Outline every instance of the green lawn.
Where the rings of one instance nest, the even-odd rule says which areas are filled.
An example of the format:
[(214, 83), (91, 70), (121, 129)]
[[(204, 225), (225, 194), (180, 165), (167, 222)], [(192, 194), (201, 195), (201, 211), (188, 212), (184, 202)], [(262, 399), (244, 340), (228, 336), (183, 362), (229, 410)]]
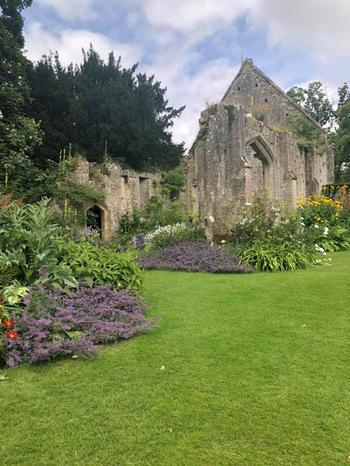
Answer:
[(146, 276), (146, 297), (152, 308), (151, 314), (161, 317), (157, 327), (149, 333), (114, 347), (105, 349), (100, 357), (88, 361), (74, 360), (55, 362), (32, 368), (22, 368), (4, 371), (9, 380), (0, 383), (1, 407), (0, 464), (28, 466), (92, 465), (189, 466), (274, 465), (346, 465), (350, 449), (350, 252), (333, 255), (333, 266), (289, 273), (242, 275), (214, 275), (173, 272), (149, 272)]

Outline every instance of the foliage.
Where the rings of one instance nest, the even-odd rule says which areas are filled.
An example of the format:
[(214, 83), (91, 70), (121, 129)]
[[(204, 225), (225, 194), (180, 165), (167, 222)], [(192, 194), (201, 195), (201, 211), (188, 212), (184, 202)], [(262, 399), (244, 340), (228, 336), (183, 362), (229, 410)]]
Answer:
[(339, 182), (344, 182), (348, 183), (350, 180), (350, 95), (348, 95), (347, 99), (341, 106), (340, 104), (337, 111), (338, 127), (335, 134), (333, 136), (333, 145), (335, 152), (335, 170), (336, 180)]
[(198, 225), (194, 225), (183, 223), (178, 223), (178, 224), (159, 227), (144, 236), (144, 244), (147, 245), (150, 250), (156, 249), (173, 244), (185, 241), (192, 241), (197, 240), (204, 237), (204, 234), (202, 230)]
[(278, 243), (271, 241), (263, 241), (262, 239), (258, 239), (251, 244), (243, 248), (239, 256), (241, 263), (249, 265), (261, 271), (272, 272), (294, 270), (307, 268), (309, 265), (317, 263), (318, 257), (315, 251), (296, 248), (295, 244), (291, 242), (284, 242)]
[(27, 294), (29, 289), (28, 288), (23, 286), (18, 282), (15, 281), (10, 285), (3, 289), (3, 296), (6, 303), (10, 306), (15, 306), (21, 302), (23, 297)]
[(299, 210), (303, 218), (303, 220), (306, 226), (312, 226), (315, 224), (336, 225), (339, 219), (342, 209), (341, 203), (328, 197), (324, 195), (314, 195), (310, 196), (307, 196), (306, 200), (298, 202)]
[(116, 242), (124, 246), (129, 245), (136, 236), (141, 234), (145, 234), (152, 231), (159, 226), (173, 225), (179, 223), (185, 222), (188, 217), (185, 206), (177, 201), (166, 202), (164, 198), (153, 196), (143, 208), (142, 210), (138, 209), (133, 210), (131, 213), (127, 212), (121, 216), (117, 232), (114, 238)]
[(344, 221), (342, 215), (343, 207), (342, 203), (335, 199), (332, 199), (324, 195), (316, 195), (312, 196), (308, 196), (305, 201), (299, 202), (299, 212), (307, 228), (308, 233), (313, 242), (319, 249), (331, 252), (343, 249), (350, 249), (350, 230)]
[(223, 247), (210, 245), (204, 241), (185, 241), (156, 249), (147, 253), (143, 253), (137, 261), (144, 269), (158, 269), (181, 270), (192, 272), (231, 273), (248, 273), (253, 270), (248, 267), (239, 265), (236, 258), (226, 251)]
[(141, 216), (141, 213), (139, 209), (134, 209), (131, 213), (127, 212), (123, 213), (119, 220), (118, 228), (117, 232), (114, 236), (115, 240), (124, 246), (131, 242), (132, 238), (143, 230), (144, 225), (144, 221)]
[(42, 134), (39, 124), (29, 116), (27, 110), (30, 103), (30, 89), (27, 79), (28, 60), (24, 57), (22, 49), (24, 42), (22, 32), (23, 22), (21, 11), (32, 3), (28, 0), (15, 0), (11, 1), (0, 0), (0, 100), (1, 104), (0, 111), (0, 183), (3, 191), (12, 191), (17, 194), (23, 194), (28, 186), (28, 179), (33, 184), (38, 175), (30, 159), (37, 147), (41, 144)]
[(297, 143), (301, 146), (307, 149), (315, 148), (321, 150), (327, 149), (327, 139), (325, 134), (311, 121), (307, 117), (303, 116), (288, 116), (286, 120), (286, 125), (289, 130), (293, 133), (296, 138)]
[(18, 274), (18, 269), (16, 265), (7, 265), (1, 258), (0, 260), (0, 289), (1, 289), (11, 284), (16, 278)]
[(126, 163), (137, 169), (152, 167), (172, 168), (178, 164), (184, 151), (184, 147), (173, 142), (170, 130), (174, 119), (180, 116), (184, 108), (175, 109), (169, 105), (165, 97), (166, 89), (161, 87), (161, 83), (141, 73), (137, 73), (137, 64), (128, 69), (121, 66), (121, 58), (116, 60), (112, 52), (106, 63), (91, 46), (88, 50), (83, 52), (83, 64), (66, 68), (61, 65), (58, 55), (45, 57), (32, 67), (30, 75), (30, 82), (33, 92), (32, 116), (38, 120), (43, 121), (43, 128), (45, 132), (44, 143), (37, 157), (43, 162), (48, 157), (57, 161), (60, 149), (72, 147), (73, 153), (82, 153), (91, 161), (101, 162), (106, 155), (115, 160), (123, 158)]
[(174, 169), (167, 172), (163, 177), (161, 183), (163, 187), (162, 194), (169, 195), (170, 199), (173, 200), (178, 199), (181, 192), (186, 184), (186, 175), (184, 174), (183, 167), (179, 166)]
[(316, 262), (318, 255), (315, 248), (316, 240), (314, 232), (306, 227), (303, 218), (299, 212), (289, 211), (277, 205), (265, 196), (261, 196), (254, 199), (250, 205), (245, 206), (240, 216), (240, 220), (233, 228), (230, 249), (235, 250), (241, 261), (263, 271), (276, 271), (293, 270), (297, 268), (303, 268)]
[(187, 220), (187, 211), (185, 205), (178, 201), (167, 202), (160, 197), (152, 197), (146, 205), (143, 210), (142, 215), (144, 217), (146, 226), (146, 231), (150, 231), (158, 226), (162, 226), (179, 223), (183, 222)]
[(265, 237), (273, 232), (273, 227), (277, 224), (281, 217), (281, 206), (270, 200), (264, 192), (254, 198), (251, 203), (246, 203), (239, 213), (238, 218), (232, 227), (232, 234), (229, 242), (236, 244), (248, 244), (261, 237)]
[(25, 308), (22, 316), (13, 315), (15, 324), (11, 335), (5, 334), (3, 353), (3, 363), (10, 367), (25, 363), (33, 364), (58, 357), (77, 356), (88, 357), (97, 352), (96, 345), (116, 342), (121, 339), (125, 340), (151, 327), (152, 321), (145, 319), (145, 308), (141, 303), (139, 297), (127, 291), (116, 291), (106, 286), (99, 286), (95, 288), (90, 288), (85, 285), (80, 285), (78, 289), (68, 293), (64, 290), (47, 287), (40, 285), (32, 289), (25, 299)]
[(88, 241), (84, 241), (80, 243), (69, 241), (60, 244), (60, 256), (73, 272), (74, 276), (82, 281), (85, 281), (89, 286), (104, 285), (111, 285), (118, 289), (127, 288), (140, 288), (142, 283), (141, 272), (130, 256), (112, 251), (110, 248), (98, 246)]
[(332, 126), (334, 117), (333, 107), (321, 82), (317, 81), (308, 84), (307, 89), (297, 86), (293, 87), (286, 93), (290, 97), (300, 106), (316, 121), (322, 126), (329, 125), (327, 126)]
[(26, 204), (22, 205), (12, 203), (0, 210), (0, 262), (6, 266), (7, 270), (16, 271), (15, 278), (25, 286), (39, 281), (50, 282), (60, 285), (76, 286), (76, 282), (69, 268), (64, 264), (58, 262), (57, 255), (56, 241), (63, 237), (63, 232), (54, 222), (56, 213), (49, 205), (49, 200), (44, 200), (37, 204), (30, 205)]
[(327, 197), (333, 199), (337, 198), (339, 194), (340, 195), (342, 195), (344, 190), (344, 194), (349, 194), (350, 196), (350, 186), (347, 185), (342, 183), (338, 183), (340, 184), (331, 184), (323, 185), (322, 190), (322, 194)]

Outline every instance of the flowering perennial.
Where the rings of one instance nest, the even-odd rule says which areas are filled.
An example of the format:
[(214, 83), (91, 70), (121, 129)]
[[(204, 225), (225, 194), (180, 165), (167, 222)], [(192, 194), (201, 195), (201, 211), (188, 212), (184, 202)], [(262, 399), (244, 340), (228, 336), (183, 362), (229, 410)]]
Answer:
[[(11, 329), (8, 321), (2, 353), (2, 363), (9, 367), (25, 363), (33, 364), (42, 361), (65, 356), (78, 356), (87, 357), (97, 353), (96, 345), (116, 342), (119, 340), (128, 339), (140, 332), (150, 328), (154, 322), (145, 318), (145, 307), (138, 296), (126, 290), (116, 291), (108, 286), (99, 286), (91, 288), (83, 284), (76, 290), (68, 292), (61, 289), (55, 289), (43, 286), (35, 286), (25, 298), (25, 308), (22, 316), (12, 316), (16, 322), (15, 327)], [(11, 326), (15, 323), (11, 320)]]
[(229, 253), (223, 247), (217, 246), (212, 246), (204, 241), (186, 241), (164, 247), (151, 252), (142, 254), (138, 260), (139, 265), (146, 269), (159, 269), (182, 270), (193, 272), (231, 273), (248, 273), (254, 270), (247, 266), (239, 265), (237, 259)]

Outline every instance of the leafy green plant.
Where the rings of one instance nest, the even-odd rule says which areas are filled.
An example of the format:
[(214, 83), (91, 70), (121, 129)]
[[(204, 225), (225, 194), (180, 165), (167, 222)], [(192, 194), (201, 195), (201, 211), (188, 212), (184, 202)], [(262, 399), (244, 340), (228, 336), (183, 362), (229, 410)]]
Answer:
[(140, 288), (142, 284), (141, 270), (134, 262), (130, 255), (118, 253), (106, 247), (100, 247), (87, 241), (79, 243), (70, 241), (68, 242), (61, 242), (60, 247), (60, 252), (62, 259), (72, 271), (76, 278), (86, 282), (90, 286), (107, 284), (112, 285), (118, 289), (129, 288)]
[(75, 281), (69, 268), (58, 262), (56, 242), (65, 236), (65, 232), (54, 223), (56, 213), (49, 205), (49, 200), (46, 199), (37, 204), (27, 205), (20, 205), (12, 203), (0, 210), (0, 266), (8, 272), (13, 272), (11, 279), (16, 279), (24, 285), (36, 283), (42, 280), (46, 282), (50, 281), (58, 285), (71, 285)]
[(20, 303), (25, 295), (28, 293), (29, 289), (30, 288), (22, 286), (19, 282), (15, 281), (12, 285), (10, 285), (3, 290), (3, 295), (5, 299), (5, 303), (6, 301), (10, 306), (14, 306)]
[(240, 251), (239, 255), (240, 263), (252, 266), (261, 271), (267, 271), (271, 272), (304, 269), (313, 264), (317, 263), (318, 258), (317, 253), (303, 248), (297, 249), (294, 244), (282, 243), (265, 242), (261, 240), (255, 240), (252, 244), (245, 247)]
[(181, 192), (186, 184), (186, 177), (184, 173), (183, 168), (180, 166), (174, 169), (169, 171), (165, 173), (161, 182), (163, 188), (161, 193), (164, 194), (169, 195), (170, 199), (173, 200), (178, 199)]
[(320, 128), (319, 128), (310, 120), (305, 116), (288, 116), (286, 122), (287, 129), (295, 136), (298, 144), (302, 147), (307, 149), (316, 148), (322, 150), (326, 149), (328, 144), (327, 139), (325, 135)]

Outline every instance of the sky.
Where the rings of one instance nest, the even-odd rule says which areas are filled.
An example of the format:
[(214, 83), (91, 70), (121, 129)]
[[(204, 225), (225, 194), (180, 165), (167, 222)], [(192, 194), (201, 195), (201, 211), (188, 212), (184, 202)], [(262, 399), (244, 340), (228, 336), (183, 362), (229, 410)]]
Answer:
[(319, 80), (324, 84), (331, 98), (335, 101), (339, 85), (350, 80), (350, 0), (33, 0), (33, 5), (24, 12), (25, 21), (26, 55), (34, 61), (51, 51), (58, 51), (62, 62), (66, 64), (80, 62), (82, 58), (81, 48), (88, 48), (90, 43), (105, 59), (112, 49), (116, 56), (122, 56), (122, 64), (129, 66), (139, 62), (139, 70), (155, 76), (167, 90), (168, 101), (173, 107), (187, 106), (182, 115), (174, 124), (173, 135), (176, 142), (185, 141), (187, 147), (191, 146), (197, 132), (200, 113), (208, 103), (213, 103), (221, 98), (238, 71), (243, 58), (249, 58), (281, 87), (286, 90), (295, 85), (307, 85), (309, 81)]

